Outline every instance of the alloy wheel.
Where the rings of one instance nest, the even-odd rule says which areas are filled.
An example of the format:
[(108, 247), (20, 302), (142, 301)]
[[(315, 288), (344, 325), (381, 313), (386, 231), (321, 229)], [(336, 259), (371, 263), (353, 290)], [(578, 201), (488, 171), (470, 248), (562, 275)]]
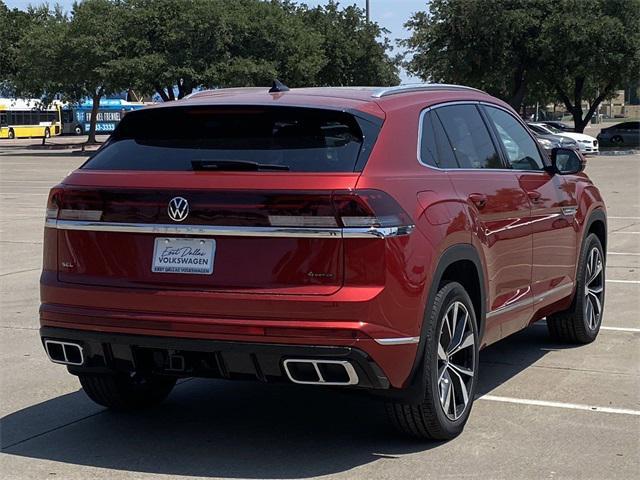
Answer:
[(455, 301), (450, 305), (445, 314), (440, 329), (438, 348), (438, 387), (441, 406), (444, 412), (449, 419), (454, 421), (461, 417), (470, 403), (475, 371), (475, 341), (471, 318), (466, 306), (461, 301)]
[(586, 268), (585, 281), (585, 311), (585, 315), (589, 329), (594, 330), (598, 327), (601, 319), (602, 309), (602, 304), (604, 289), (604, 268), (600, 251), (597, 247), (593, 247), (589, 254)]

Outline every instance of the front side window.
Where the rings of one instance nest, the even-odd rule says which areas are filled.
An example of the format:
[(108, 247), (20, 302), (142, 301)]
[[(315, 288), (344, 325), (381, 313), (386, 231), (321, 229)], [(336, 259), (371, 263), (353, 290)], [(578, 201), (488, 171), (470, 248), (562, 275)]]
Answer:
[(504, 168), (490, 135), (480, 114), (475, 105), (451, 105), (434, 109), (441, 122), (447, 137), (453, 149), (459, 168), (486, 169), (497, 169)]
[(542, 170), (544, 166), (542, 158), (535, 142), (520, 123), (509, 114), (503, 110), (492, 107), (484, 107), (490, 120), (494, 125), (500, 141), (503, 147), (510, 165), (513, 169), (520, 170)]

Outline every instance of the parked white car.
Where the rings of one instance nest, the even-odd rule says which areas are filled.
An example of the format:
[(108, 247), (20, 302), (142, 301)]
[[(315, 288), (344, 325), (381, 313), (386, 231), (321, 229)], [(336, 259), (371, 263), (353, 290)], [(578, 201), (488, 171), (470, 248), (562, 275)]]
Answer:
[(563, 131), (541, 123), (526, 123), (532, 131), (538, 134), (545, 135), (555, 135), (576, 140), (580, 152), (587, 154), (599, 152), (599, 143), (597, 139), (588, 135), (580, 133)]

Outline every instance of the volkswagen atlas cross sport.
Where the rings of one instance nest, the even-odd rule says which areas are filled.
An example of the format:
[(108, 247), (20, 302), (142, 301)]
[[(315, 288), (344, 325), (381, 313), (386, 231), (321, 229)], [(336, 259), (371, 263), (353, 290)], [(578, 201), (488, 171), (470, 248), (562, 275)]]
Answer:
[(40, 317), (42, 342), (50, 360), (66, 365), (93, 401), (114, 409), (141, 408), (164, 400), (180, 377), (240, 379), (359, 389), (380, 394), (396, 427), (414, 436), (448, 440), (461, 432), (469, 416), (478, 383), (479, 350), (545, 317), (555, 340), (582, 343), (594, 341), (602, 321), (605, 283), (606, 218), (602, 195), (583, 172), (585, 161), (578, 151), (555, 148), (548, 157), (510, 106), (484, 93), (467, 87), (430, 84), (410, 87), (368, 88), (235, 89), (198, 92), (187, 99), (129, 113), (103, 147), (50, 192), (46, 215)]

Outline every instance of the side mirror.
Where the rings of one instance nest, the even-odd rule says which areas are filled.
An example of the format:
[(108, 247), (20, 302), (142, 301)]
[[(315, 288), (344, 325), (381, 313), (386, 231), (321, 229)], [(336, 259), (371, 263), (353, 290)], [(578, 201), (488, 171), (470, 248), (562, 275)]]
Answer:
[(553, 170), (556, 173), (563, 175), (577, 174), (583, 171), (586, 165), (586, 160), (578, 151), (566, 148), (553, 148), (551, 152), (551, 158)]

